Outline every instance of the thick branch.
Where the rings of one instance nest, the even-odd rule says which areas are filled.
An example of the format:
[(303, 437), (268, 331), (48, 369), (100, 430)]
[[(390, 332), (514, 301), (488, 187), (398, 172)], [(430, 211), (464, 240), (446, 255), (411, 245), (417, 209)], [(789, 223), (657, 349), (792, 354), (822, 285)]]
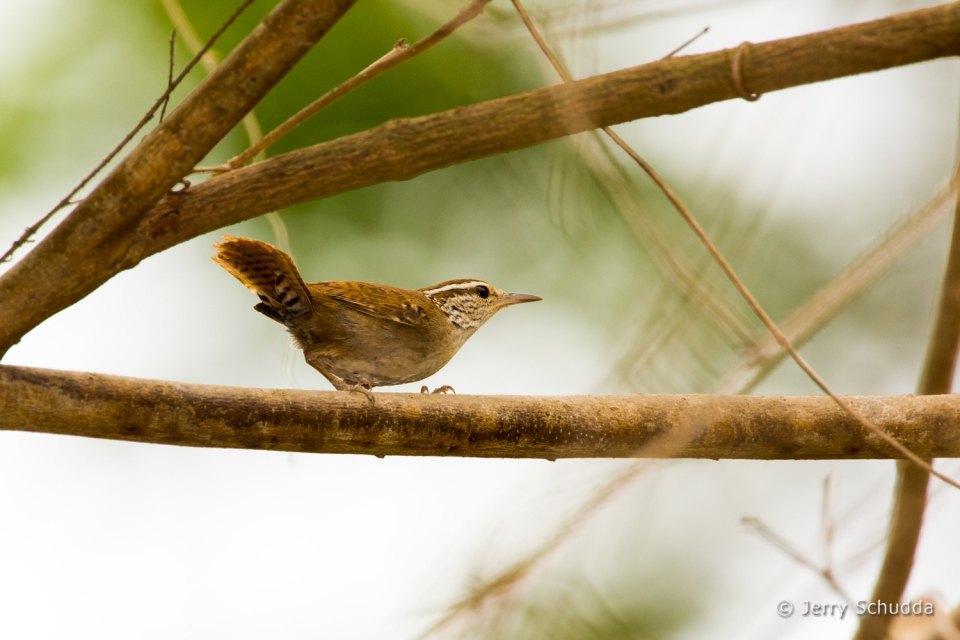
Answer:
[[(738, 98), (731, 80), (731, 50), (700, 55), (679, 57), (423, 117), (395, 120), (373, 129), (306, 148), (212, 178), (180, 195), (170, 194), (142, 228), (130, 255), (131, 263), (203, 233), (280, 208), (387, 181), (406, 180), (436, 169), (529, 146), (587, 130), (642, 118), (681, 113), (710, 103)], [(960, 54), (960, 2), (838, 29), (750, 46), (741, 60), (742, 75), (749, 90), (761, 93)]]
[[(794, 397), (670, 395), (539, 397), (497, 396), (432, 396), (380, 393), (373, 408), (358, 394), (192, 385), (83, 373), (0, 366), (0, 429), (61, 434), (175, 445), (333, 453), (528, 458), (610, 457), (658, 457), (786, 459), (896, 458), (897, 451), (863, 428), (826, 397)], [(960, 457), (960, 396), (851, 397), (847, 399), (878, 426), (924, 457)]]
[(189, 97), (131, 151), (57, 228), (20, 262), (0, 278), (0, 357), (30, 329), (56, 312), (76, 302), (125, 267), (131, 233), (159, 200), (211, 150), (320, 38), (352, 4), (353, 0), (284, 0)]

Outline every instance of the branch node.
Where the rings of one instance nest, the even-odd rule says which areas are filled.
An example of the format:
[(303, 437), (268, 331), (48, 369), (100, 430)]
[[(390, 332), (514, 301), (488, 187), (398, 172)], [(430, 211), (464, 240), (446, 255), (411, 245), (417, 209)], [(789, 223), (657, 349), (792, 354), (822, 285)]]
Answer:
[(763, 94), (749, 92), (744, 85), (741, 70), (741, 60), (745, 50), (752, 43), (744, 41), (734, 49), (734, 51), (731, 62), (731, 76), (734, 88), (738, 95), (743, 99), (750, 102), (754, 102), (760, 99)]

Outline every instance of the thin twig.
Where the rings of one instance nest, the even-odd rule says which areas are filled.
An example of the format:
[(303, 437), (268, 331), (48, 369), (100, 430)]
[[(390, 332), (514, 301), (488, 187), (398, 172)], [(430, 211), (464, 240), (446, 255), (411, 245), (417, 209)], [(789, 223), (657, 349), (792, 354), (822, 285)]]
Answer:
[(673, 50), (669, 53), (665, 55), (662, 59), (667, 59), (672, 57), (693, 43), (708, 32), (711, 27), (707, 26), (698, 33)]
[[(869, 421), (856, 409), (833, 392), (825, 382), (800, 355), (787, 338), (761, 306), (714, 244), (696, 219), (654, 169), (646, 161), (609, 127), (603, 127), (603, 131), (635, 161), (650, 177), (674, 206), (694, 232), (740, 294), (778, 342), (791, 356), (816, 385), (854, 419), (881, 438), (914, 463), (959, 490), (960, 483), (938, 472), (927, 462), (902, 445), (894, 438)], [(572, 82), (570, 77), (554, 55), (528, 15), (520, 0), (511, 0), (531, 34), (564, 82)]]
[(164, 119), (166, 110), (170, 99), (170, 92), (173, 81), (173, 75), (175, 63), (175, 47), (177, 32), (175, 28), (171, 34), (169, 45), (169, 61), (167, 86), (168, 90), (166, 99), (164, 100), (159, 119), (160, 123)]
[(473, 0), (452, 19), (428, 36), (412, 45), (408, 45), (405, 39), (399, 40), (389, 52), (356, 75), (328, 92), (284, 122), (246, 150), (222, 165), (214, 167), (197, 167), (194, 172), (213, 172), (218, 173), (231, 170), (242, 166), (275, 143), (306, 120), (348, 92), (401, 63), (436, 45), (459, 28), (482, 13), (485, 7), (492, 0)]
[(832, 589), (853, 607), (854, 601), (839, 584), (829, 567), (821, 567), (806, 556), (788, 541), (773, 530), (756, 517), (743, 517), (741, 521), (743, 525), (750, 527), (762, 537), (792, 558), (796, 562), (820, 575)]
[(137, 134), (152, 119), (156, 113), (165, 103), (173, 91), (177, 87), (193, 68), (204, 54), (254, 0), (245, 0), (240, 6), (221, 26), (211, 37), (200, 51), (174, 80), (135, 126), (111, 152), (65, 197), (52, 209), (35, 223), (29, 227), (25, 231), (0, 258), (0, 264), (9, 261), (15, 252), (32, 238), (46, 222), (67, 205), (75, 195), (87, 185)]

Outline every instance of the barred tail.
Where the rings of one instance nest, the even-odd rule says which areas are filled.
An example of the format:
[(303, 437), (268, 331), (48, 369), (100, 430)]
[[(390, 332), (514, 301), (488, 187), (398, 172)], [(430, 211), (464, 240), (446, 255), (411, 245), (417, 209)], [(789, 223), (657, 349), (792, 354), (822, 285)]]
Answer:
[(217, 252), (213, 259), (257, 295), (267, 309), (257, 308), (269, 316), (281, 321), (308, 313), (311, 309), (311, 301), (307, 287), (289, 255), (273, 246), (260, 241), (244, 238), (237, 238), (225, 235), (223, 241), (214, 245)]

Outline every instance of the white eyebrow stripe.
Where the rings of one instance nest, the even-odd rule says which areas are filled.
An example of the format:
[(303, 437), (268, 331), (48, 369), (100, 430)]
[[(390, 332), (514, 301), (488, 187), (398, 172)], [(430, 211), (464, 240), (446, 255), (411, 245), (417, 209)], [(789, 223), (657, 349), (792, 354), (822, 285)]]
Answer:
[(478, 286), (490, 286), (486, 283), (481, 281), (472, 281), (470, 282), (454, 283), (435, 289), (424, 291), (423, 293), (428, 296), (445, 291), (457, 289), (467, 289)]

